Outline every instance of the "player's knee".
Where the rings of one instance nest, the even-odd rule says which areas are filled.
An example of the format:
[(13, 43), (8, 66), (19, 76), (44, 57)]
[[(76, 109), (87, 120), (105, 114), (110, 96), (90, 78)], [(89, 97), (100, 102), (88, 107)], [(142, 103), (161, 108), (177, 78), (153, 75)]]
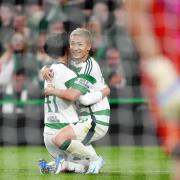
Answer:
[(63, 144), (64, 140), (65, 139), (63, 139), (57, 135), (56, 135), (52, 137), (52, 141), (55, 145), (59, 147), (60, 146)]
[(64, 150), (66, 150), (69, 146), (71, 142), (72, 141), (68, 139), (68, 140), (64, 137), (63, 136), (55, 135), (56, 136), (52, 137), (52, 141), (55, 145), (59, 147), (59, 149)]

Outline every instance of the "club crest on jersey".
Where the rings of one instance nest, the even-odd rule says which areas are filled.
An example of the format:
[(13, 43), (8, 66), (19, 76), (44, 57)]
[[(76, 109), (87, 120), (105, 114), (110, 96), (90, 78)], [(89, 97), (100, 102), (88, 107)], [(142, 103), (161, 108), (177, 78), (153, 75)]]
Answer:
[(77, 82), (79, 85), (84, 86), (82, 87), (90, 88), (90, 85), (88, 80), (82, 79), (78, 79)]

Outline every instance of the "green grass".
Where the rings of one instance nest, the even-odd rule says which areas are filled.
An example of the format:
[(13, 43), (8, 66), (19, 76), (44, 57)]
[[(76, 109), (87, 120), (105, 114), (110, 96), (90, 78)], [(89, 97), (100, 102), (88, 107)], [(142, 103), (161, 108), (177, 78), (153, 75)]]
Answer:
[(102, 147), (96, 148), (97, 152), (103, 156), (106, 161), (106, 163), (100, 174), (96, 175), (89, 175), (69, 173), (70, 174), (50, 175), (40, 175), (38, 169), (38, 159), (43, 158), (50, 161), (50, 157), (45, 148), (40, 146), (39, 147), (29, 146), (25, 147), (0, 147), (0, 180), (42, 180), (87, 180), (126, 180), (169, 180), (172, 174), (173, 174), (171, 166), (172, 164), (171, 160), (157, 147), (144, 147), (146, 148), (138, 147)]

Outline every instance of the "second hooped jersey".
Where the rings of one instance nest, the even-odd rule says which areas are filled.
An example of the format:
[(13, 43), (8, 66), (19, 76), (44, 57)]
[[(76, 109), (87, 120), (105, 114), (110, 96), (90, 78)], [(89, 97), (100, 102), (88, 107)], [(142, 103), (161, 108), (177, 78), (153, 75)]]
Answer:
[[(77, 74), (78, 78), (71, 85), (71, 87), (79, 90), (84, 94), (88, 92), (97, 91), (101, 90), (102, 89), (106, 86), (105, 83), (101, 70), (98, 63), (91, 57), (89, 57), (86, 61), (82, 63), (76, 64), (75, 61), (71, 61), (70, 68), (72, 70)], [(81, 117), (85, 118), (86, 116), (91, 114), (95, 117), (96, 121), (102, 123), (103, 125), (107, 125), (109, 124), (110, 114), (110, 106), (107, 97), (106, 97), (97, 103), (90, 106), (86, 106), (79, 104), (78, 114), (80, 119), (81, 119)]]

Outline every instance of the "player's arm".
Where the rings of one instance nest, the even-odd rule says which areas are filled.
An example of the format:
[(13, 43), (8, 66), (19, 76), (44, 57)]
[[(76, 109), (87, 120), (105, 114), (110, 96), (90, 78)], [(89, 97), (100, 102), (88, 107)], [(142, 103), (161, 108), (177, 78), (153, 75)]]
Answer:
[[(45, 90), (45, 94), (48, 95), (53, 95), (67, 100), (74, 101), (78, 100), (82, 101), (82, 104), (92, 104), (97, 102), (106, 96), (109, 95), (110, 91), (108, 87), (104, 88), (102, 91), (89, 93), (87, 92), (91, 92), (89, 91), (89, 87), (96, 82), (95, 78), (94, 78), (91, 76), (86, 74), (82, 74), (75, 78), (70, 80), (65, 83), (66, 87), (70, 89), (60, 89), (47, 87)], [(85, 96), (80, 98), (81, 94)], [(86, 94), (86, 93), (88, 93), (87, 96)]]
[(46, 88), (45, 89), (45, 95), (53, 95), (63, 99), (71, 101), (75, 101), (79, 99), (79, 97), (87, 92), (88, 92), (88, 88), (83, 87), (85, 86), (77, 85), (77, 83), (75, 83), (78, 78), (77, 77), (72, 79), (71, 79), (66, 82), (65, 81), (65, 86), (69, 89), (63, 89), (55, 88), (51, 86), (49, 86)]
[[(65, 86), (69, 89), (46, 89), (45, 93), (52, 93), (49, 95), (54, 95), (60, 98), (67, 99), (65, 100), (75, 101), (79, 99), (81, 95), (83, 95), (87, 93), (88, 92), (90, 92), (89, 88), (96, 82), (96, 79), (90, 75), (88, 74), (81, 74), (77, 76), (79, 77), (72, 78), (65, 82)], [(48, 91), (50, 92), (47, 92)]]
[(85, 94), (86, 95), (82, 95), (82, 92), (78, 91), (80, 90), (69, 88), (71, 89), (59, 89), (55, 88), (52, 86), (48, 86), (45, 90), (45, 95), (53, 95), (58, 97), (61, 98), (68, 100), (73, 101), (79, 100), (81, 104), (86, 105), (90, 105), (98, 102), (110, 94), (110, 88), (108, 87), (106, 87), (99, 91), (90, 92)]
[(110, 93), (110, 89), (107, 85), (106, 87), (99, 91), (97, 91), (84, 94), (86, 95), (81, 95), (79, 98), (80, 103), (86, 106), (94, 104), (100, 101), (101, 100), (105, 97), (109, 95)]
[(46, 88), (45, 91), (45, 95), (53, 95), (63, 99), (71, 101), (75, 101), (78, 100), (78, 99), (82, 94), (79, 90), (71, 88), (67, 89), (60, 89), (52, 87), (50, 87), (50, 86)]

